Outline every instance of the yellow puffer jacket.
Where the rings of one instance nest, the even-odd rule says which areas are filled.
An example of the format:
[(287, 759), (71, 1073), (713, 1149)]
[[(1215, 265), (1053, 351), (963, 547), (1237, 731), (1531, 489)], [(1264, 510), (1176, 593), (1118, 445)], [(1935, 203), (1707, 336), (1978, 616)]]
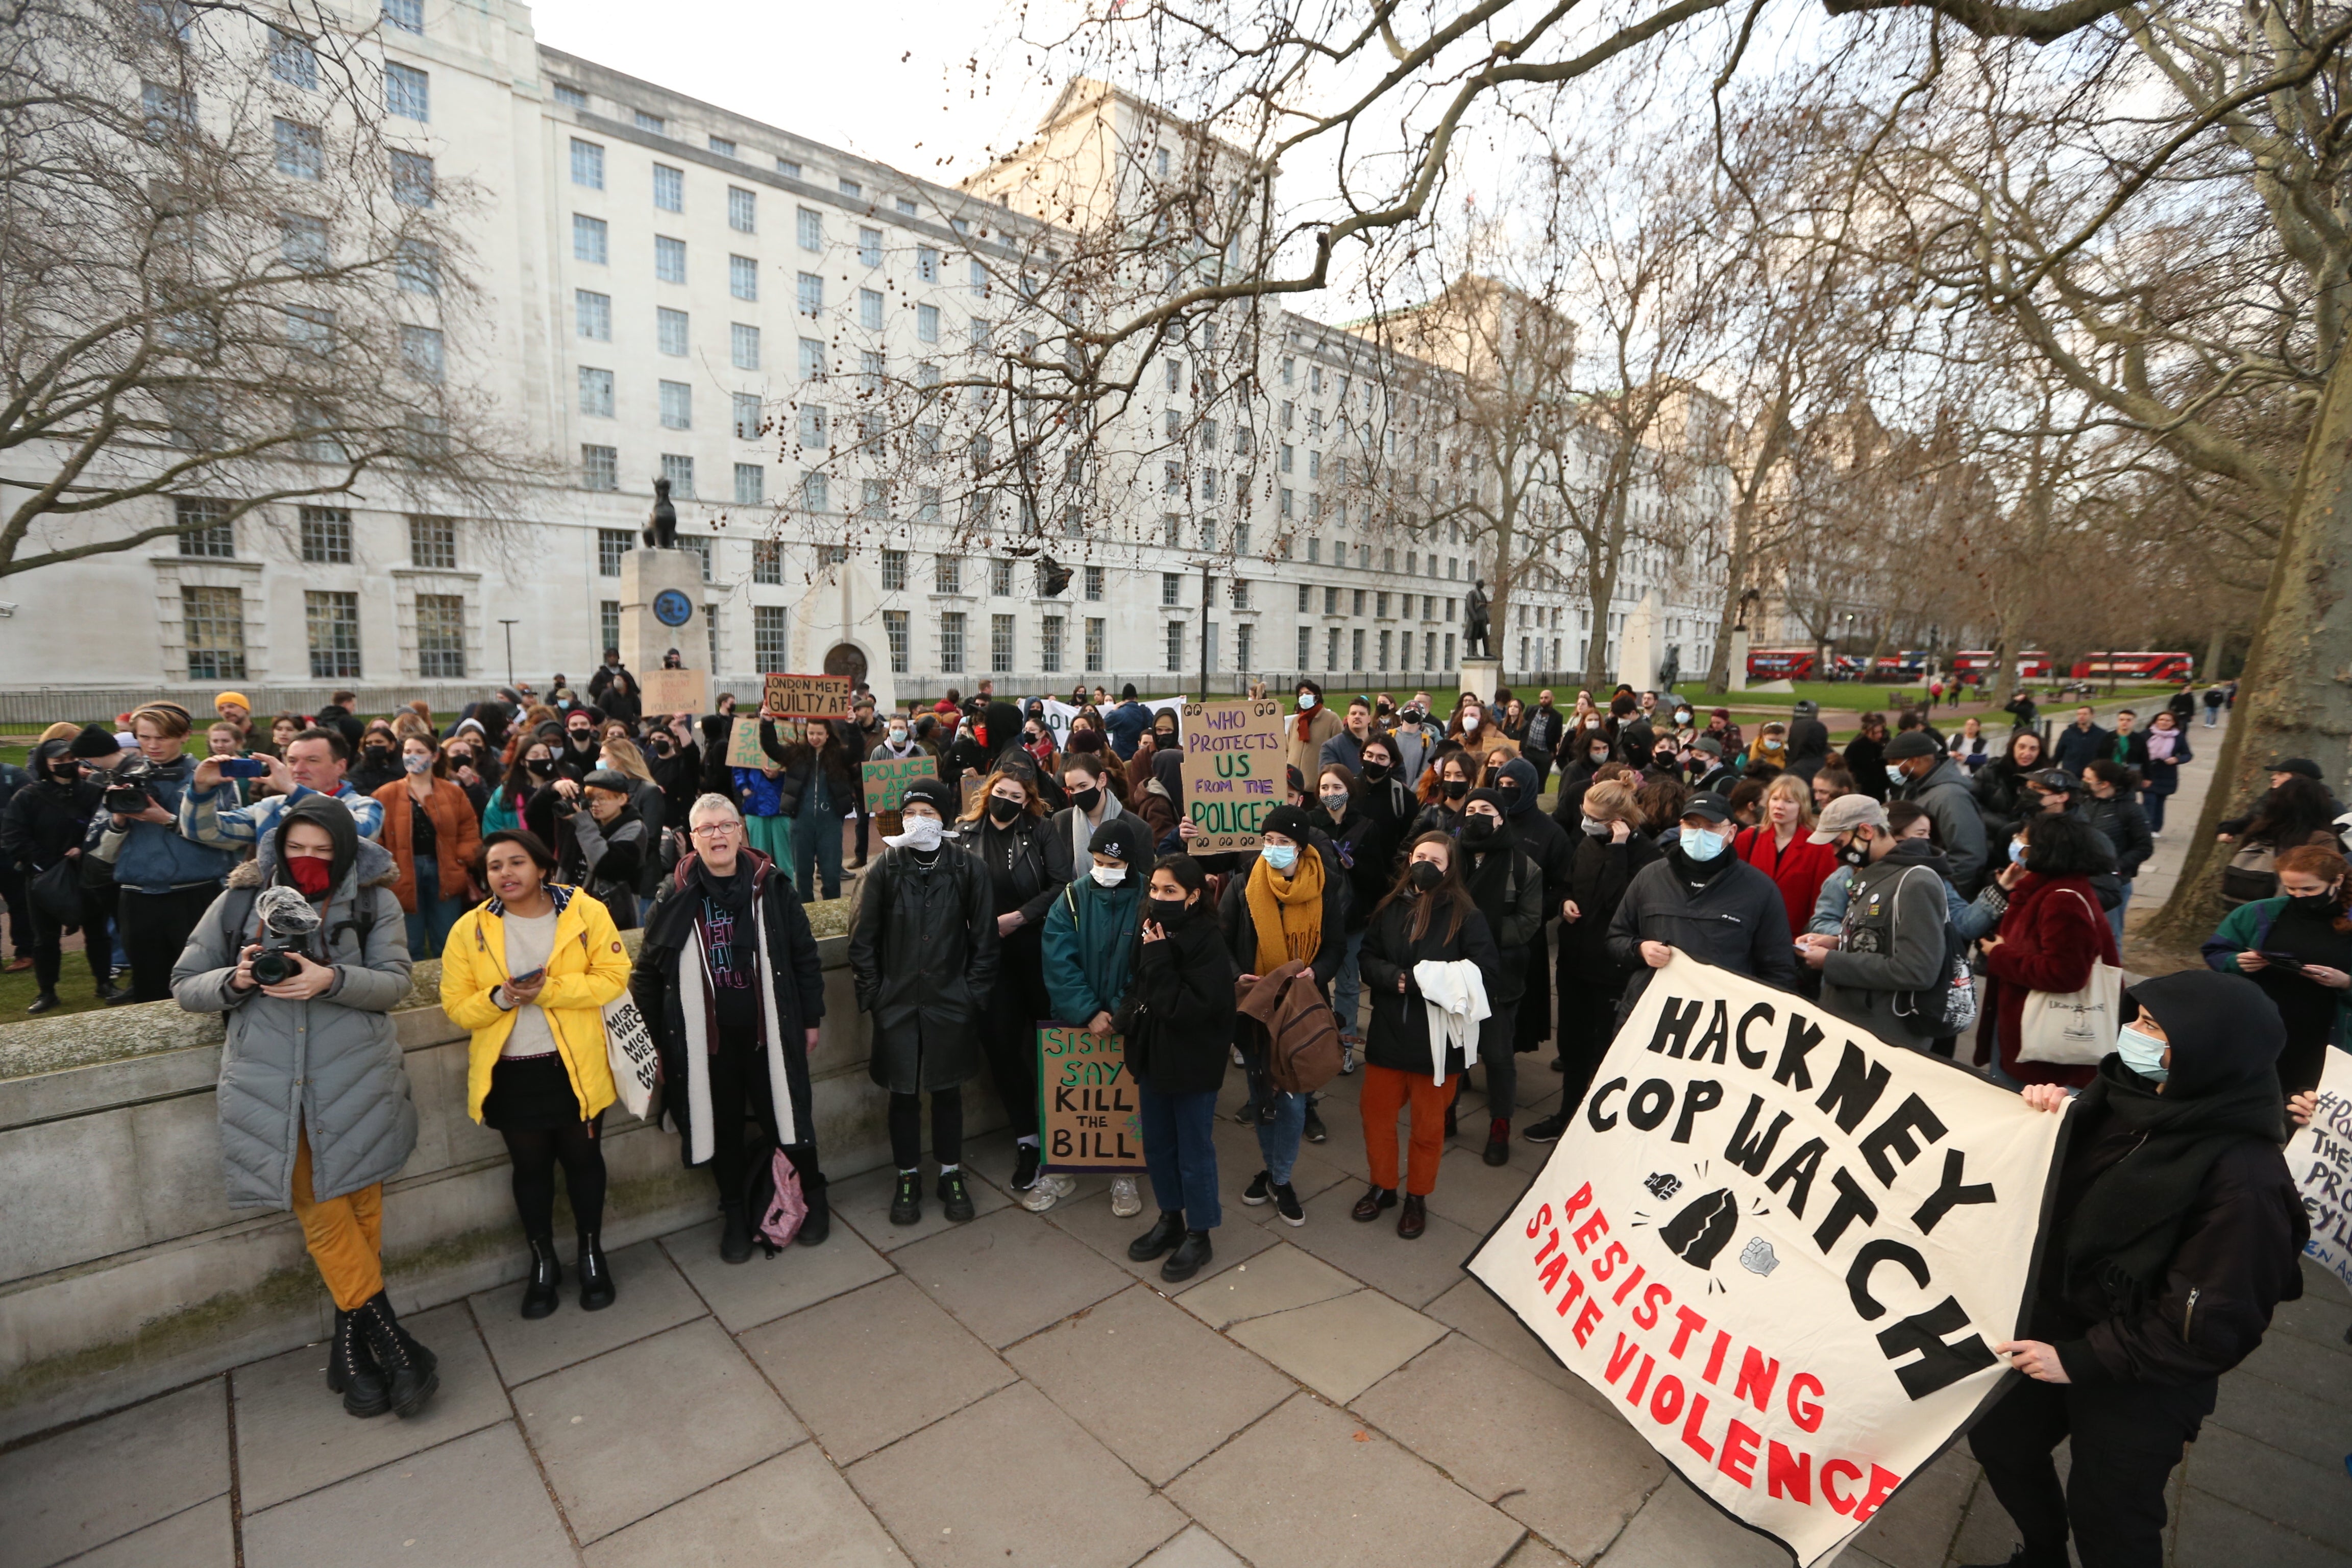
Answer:
[[(547, 889), (559, 904), (555, 941), (538, 1003), (546, 1016), (584, 1116), (592, 1117), (614, 1102), (617, 1095), (608, 1064), (602, 1008), (625, 994), (633, 965), (609, 913), (600, 901), (578, 889), (551, 884)], [(515, 1012), (499, 1007), (490, 994), (507, 980), (502, 908), (494, 899), (457, 918), (442, 953), (441, 1003), (449, 1020), (471, 1031), (467, 1091), (469, 1114), (478, 1122), (496, 1062), (514, 1025)]]

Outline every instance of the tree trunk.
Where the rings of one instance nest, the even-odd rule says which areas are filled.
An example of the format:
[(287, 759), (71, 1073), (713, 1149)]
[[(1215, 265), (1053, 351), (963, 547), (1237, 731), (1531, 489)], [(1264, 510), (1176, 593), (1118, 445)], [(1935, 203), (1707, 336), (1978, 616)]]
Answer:
[(2208, 683), (2219, 679), (2221, 662), (2225, 653), (2229, 628), (2218, 623), (2210, 634), (2205, 658), (2199, 672)]
[(2239, 700), (2175, 890), (2144, 933), (2170, 945), (2190, 947), (2210, 934), (2221, 913), (2217, 885), (2227, 857), (2217, 852), (2218, 823), (2230, 808), (2258, 795), (2267, 759), (2284, 752), (2317, 760), (2330, 789), (2342, 795), (2352, 763), (2352, 353), (2338, 353), (2312, 428), (2242, 678)]

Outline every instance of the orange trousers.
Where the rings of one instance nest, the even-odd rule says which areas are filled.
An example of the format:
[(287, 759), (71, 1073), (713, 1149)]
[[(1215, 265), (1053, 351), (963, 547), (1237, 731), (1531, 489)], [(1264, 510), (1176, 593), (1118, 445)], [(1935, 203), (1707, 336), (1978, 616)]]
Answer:
[(1409, 1141), (1404, 1191), (1423, 1197), (1433, 1191), (1444, 1148), (1444, 1117), (1460, 1075), (1448, 1075), (1441, 1084), (1423, 1072), (1412, 1073), (1366, 1063), (1359, 1096), (1371, 1184), (1393, 1190), (1398, 1184), (1397, 1122), (1400, 1112), (1410, 1105)]
[(299, 1135), (291, 1184), (292, 1209), (304, 1233), (307, 1247), (338, 1308), (349, 1311), (366, 1302), (383, 1289), (381, 1266), (383, 1189), (381, 1182), (339, 1197), (319, 1202), (312, 1195), (310, 1150), (305, 1129)]

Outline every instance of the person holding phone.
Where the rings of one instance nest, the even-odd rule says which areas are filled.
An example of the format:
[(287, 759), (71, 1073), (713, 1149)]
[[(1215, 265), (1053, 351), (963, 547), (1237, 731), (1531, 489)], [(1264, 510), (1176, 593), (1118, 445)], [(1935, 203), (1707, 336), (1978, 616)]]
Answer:
[(2330, 1045), (2352, 1043), (2352, 867), (2342, 855), (2317, 846), (2301, 846), (2281, 852), (2275, 864), (2282, 896), (2251, 901), (2231, 910), (2200, 949), (2210, 968), (2248, 976), (2276, 1005), (2285, 1027), (2285, 1042), (2277, 1063), (2282, 1092), (2290, 1096), (2316, 1088)]
[[(1158, 1216), (1150, 1229), (1129, 1245), (1129, 1257), (1139, 1263), (1162, 1258), (1161, 1278), (1173, 1284), (1193, 1277), (1213, 1257), (1212, 1234), (1222, 1219), (1213, 1131), (1216, 1100), (1223, 1081), (1234, 1022), (1236, 966), (1206, 893), (1207, 875), (1191, 856), (1162, 858), (1151, 870), (1124, 996), (1112, 1021), (1126, 1041), (1126, 1058), (1136, 1086), (1145, 1156)], [(1246, 1201), (1262, 1205), (1270, 1194), (1261, 1188)]]
[[(378, 840), (383, 821), (383, 804), (356, 788), (346, 776), (352, 753), (340, 731), (317, 727), (298, 733), (281, 758), (208, 759), (195, 766), (176, 814), (180, 833), (195, 843), (242, 853), (272, 835), (283, 811), (313, 795), (335, 798), (351, 812), (362, 839)], [(230, 780), (266, 776), (273, 793), (248, 805), (237, 805)], [(258, 765), (260, 776), (247, 771)]]

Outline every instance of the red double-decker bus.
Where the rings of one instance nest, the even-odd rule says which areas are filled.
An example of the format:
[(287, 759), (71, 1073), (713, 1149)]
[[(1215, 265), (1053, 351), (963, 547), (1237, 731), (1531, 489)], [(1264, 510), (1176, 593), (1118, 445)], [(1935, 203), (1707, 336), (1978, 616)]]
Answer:
[(2194, 658), (2186, 651), (2132, 651), (2095, 653), (2074, 664), (2072, 674), (2080, 679), (2174, 682), (2193, 679)]
[[(1982, 677), (1995, 669), (1996, 654), (1991, 650), (1961, 650), (1953, 656), (1951, 666), (1955, 671)], [(2052, 673), (2053, 659), (2047, 650), (2029, 650), (2021, 653), (2016, 659), (2017, 673), (2023, 679), (2045, 679)]]
[(1751, 649), (1748, 657), (1748, 675), (1752, 679), (1786, 679), (1798, 680), (1813, 679), (1820, 663), (1817, 648)]

